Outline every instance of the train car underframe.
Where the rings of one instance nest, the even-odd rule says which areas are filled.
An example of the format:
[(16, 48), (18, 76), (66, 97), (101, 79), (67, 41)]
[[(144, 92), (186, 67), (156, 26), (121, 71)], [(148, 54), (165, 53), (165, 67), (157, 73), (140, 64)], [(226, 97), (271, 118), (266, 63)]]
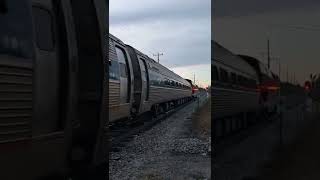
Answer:
[(184, 98), (173, 100), (166, 102), (161, 103), (153, 105), (151, 108), (151, 112), (153, 116), (153, 117), (157, 117), (159, 115), (167, 112), (174, 109), (179, 106), (184, 104), (188, 102), (193, 99), (190, 97), (186, 97)]
[(260, 115), (260, 113), (256, 111), (251, 111), (247, 112), (243, 112), (225, 117), (221, 118), (214, 119), (214, 124), (213, 122), (214, 130), (214, 138), (219, 141), (220, 140), (225, 137), (238, 133), (238, 132), (248, 128), (253, 125), (259, 123)]

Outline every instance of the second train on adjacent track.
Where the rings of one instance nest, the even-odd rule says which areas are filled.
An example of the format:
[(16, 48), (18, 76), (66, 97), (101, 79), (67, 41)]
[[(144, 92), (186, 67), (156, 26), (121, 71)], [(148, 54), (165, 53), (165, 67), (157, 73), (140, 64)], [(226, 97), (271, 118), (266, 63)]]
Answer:
[(277, 101), (278, 97), (279, 81), (260, 61), (253, 57), (242, 55), (237, 55), (228, 50), (216, 42), (212, 40), (212, 50), (213, 54), (212, 59), (212, 94), (213, 98), (212, 111), (214, 134), (218, 139), (226, 135), (243, 129), (254, 123), (263, 117), (267, 117), (276, 112)]

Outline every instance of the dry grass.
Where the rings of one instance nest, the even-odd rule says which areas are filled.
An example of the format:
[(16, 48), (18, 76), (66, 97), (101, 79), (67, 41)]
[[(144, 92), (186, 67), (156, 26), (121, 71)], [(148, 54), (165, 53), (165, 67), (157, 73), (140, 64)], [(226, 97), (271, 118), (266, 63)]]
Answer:
[(202, 137), (206, 138), (210, 136), (211, 132), (211, 99), (209, 96), (209, 98), (200, 108), (196, 110), (192, 116), (192, 125), (196, 133), (201, 137)]

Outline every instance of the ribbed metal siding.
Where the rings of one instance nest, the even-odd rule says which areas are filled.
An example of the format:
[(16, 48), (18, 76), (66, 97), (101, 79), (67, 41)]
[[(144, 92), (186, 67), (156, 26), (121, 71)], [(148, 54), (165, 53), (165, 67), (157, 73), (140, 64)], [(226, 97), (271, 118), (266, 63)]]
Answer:
[(185, 97), (191, 97), (191, 90), (185, 90), (169, 88), (165, 88), (152, 86), (150, 88), (150, 95), (149, 100), (151, 104), (154, 104), (177, 99)]
[(119, 106), (120, 102), (120, 84), (117, 82), (113, 82), (109, 81), (109, 106), (117, 106), (115, 105)]
[[(120, 82), (116, 82), (112, 80), (109, 80), (109, 107), (112, 106), (119, 106), (120, 104)], [(116, 55), (116, 53), (112, 39), (109, 38), (109, 59), (112, 60), (117, 60)]]
[(117, 61), (117, 57), (116, 52), (115, 50), (113, 41), (110, 39), (109, 40), (109, 58), (110, 60), (114, 60)]
[(213, 118), (222, 118), (227, 116), (231, 116), (241, 112), (248, 112), (257, 110), (259, 106), (259, 94), (256, 92), (251, 91), (235, 90), (223, 88), (217, 88), (213, 87), (212, 89), (213, 109), (212, 107), (213, 113)]
[(9, 142), (27, 138), (31, 136), (31, 125), (30, 123), (32, 119), (32, 68), (14, 66), (10, 66), (0, 65), (0, 143)]

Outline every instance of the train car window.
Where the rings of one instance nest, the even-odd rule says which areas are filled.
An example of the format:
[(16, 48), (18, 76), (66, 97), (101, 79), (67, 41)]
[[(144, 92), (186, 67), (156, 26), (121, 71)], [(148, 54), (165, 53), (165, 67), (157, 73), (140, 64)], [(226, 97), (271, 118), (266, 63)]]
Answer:
[(118, 80), (119, 80), (119, 63), (116, 61), (111, 60), (110, 62), (109, 69), (109, 79)]
[(120, 48), (117, 46), (115, 46), (117, 57), (119, 62), (126, 63), (127, 63), (126, 57), (127, 58), (125, 53), (122, 48)]
[(33, 7), (32, 9), (33, 15), (34, 24), (36, 39), (36, 43), (39, 49), (47, 51), (52, 51), (54, 48), (54, 39), (53, 22), (53, 18), (50, 12), (51, 11), (46, 10), (42, 8), (37, 7)]
[(124, 63), (119, 63), (120, 67), (120, 76), (122, 77), (126, 77), (124, 78), (128, 77), (128, 74), (126, 66)]
[(229, 77), (228, 73), (225, 69), (221, 68), (220, 67), (220, 72), (221, 80), (226, 83), (229, 82)]
[(1, 23), (0, 31), (0, 54), (4, 54), (12, 56), (20, 57), (28, 59), (31, 61), (31, 57), (33, 57), (33, 36), (32, 17), (31, 8), (29, 4), (29, 0), (0, 0), (1, 4), (0, 5), (0, 25)]
[(212, 67), (213, 77), (214, 82), (215, 81), (219, 81), (219, 74), (218, 70), (216, 66), (214, 66)]
[(252, 83), (252, 79), (248, 79), (248, 87), (252, 88), (253, 87)]
[[(144, 78), (146, 82), (145, 91), (146, 92), (145, 101), (148, 101), (149, 97), (149, 80), (150, 82), (149, 76), (148, 69), (145, 59), (140, 58), (140, 59), (143, 63), (143, 67), (142, 70), (144, 74)], [(157, 81), (156, 75), (155, 77), (155, 81)]]
[(152, 85), (156, 85), (157, 83), (157, 79), (155, 75), (151, 72), (149, 72), (150, 84)]
[(237, 80), (239, 85), (243, 85), (243, 79), (241, 75), (238, 75)]
[(164, 85), (169, 85), (169, 83), (167, 79), (164, 80)]
[(242, 77), (242, 85), (245, 86), (246, 86), (246, 78), (244, 77)]
[(231, 82), (234, 84), (238, 83), (237, 82), (237, 78), (235, 73), (231, 73)]

